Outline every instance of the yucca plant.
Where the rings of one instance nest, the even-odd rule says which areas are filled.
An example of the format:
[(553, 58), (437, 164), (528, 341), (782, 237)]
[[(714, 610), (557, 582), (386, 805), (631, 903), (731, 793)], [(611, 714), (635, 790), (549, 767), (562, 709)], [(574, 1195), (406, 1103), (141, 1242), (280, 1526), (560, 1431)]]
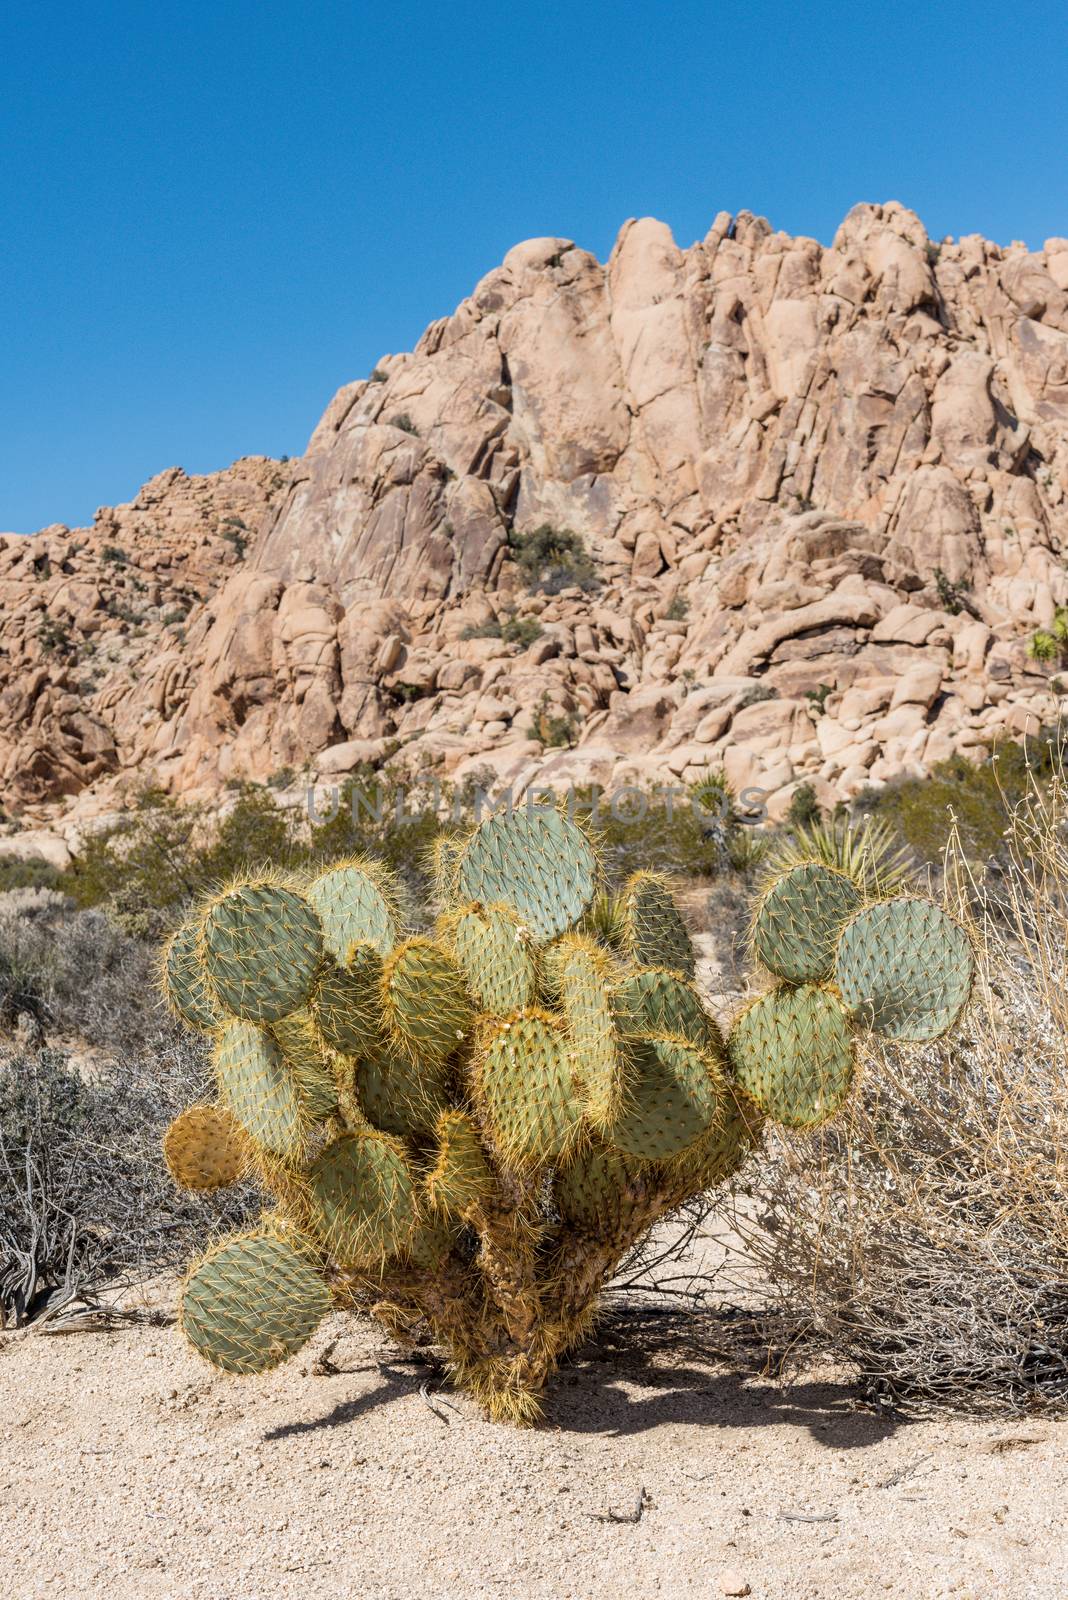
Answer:
[(767, 882), (777, 878), (792, 866), (809, 861), (817, 861), (845, 873), (871, 897), (882, 897), (900, 893), (917, 885), (919, 877), (913, 856), (886, 819), (870, 816), (855, 822), (847, 819), (803, 825), (793, 830), (792, 837), (777, 843), (767, 854), (763, 876)]
[(795, 865), (768, 887), (754, 917), (753, 951), (776, 985), (747, 1005), (726, 1042), (694, 986), (695, 954), (665, 878), (638, 871), (610, 903), (595, 899), (602, 887), (596, 850), (583, 831), (555, 808), (493, 814), (464, 838), (442, 843), (436, 864), (439, 913), (432, 937), (404, 935), (395, 885), (379, 866), (348, 859), (302, 880), (265, 873), (214, 894), (166, 946), (162, 985), (176, 1014), (213, 1038), (217, 1101), (186, 1110), (167, 1131), (164, 1154), (176, 1182), (209, 1191), (254, 1175), (267, 1200), (257, 1226), (218, 1243), (192, 1268), (181, 1294), (181, 1326), (195, 1348), (222, 1370), (263, 1373), (300, 1348), (332, 1306), (367, 1311), (401, 1340), (427, 1335), (443, 1349), (454, 1381), (475, 1395), (495, 1419), (536, 1420), (548, 1375), (590, 1327), (604, 1283), (656, 1221), (736, 1171), (759, 1138), (765, 1117), (806, 1129), (834, 1114), (852, 1089), (857, 1026), (876, 1025), (896, 1037), (928, 1038), (952, 1024), (969, 994), (972, 955), (962, 930), (934, 905), (909, 898), (873, 901), (848, 873), (812, 860)]

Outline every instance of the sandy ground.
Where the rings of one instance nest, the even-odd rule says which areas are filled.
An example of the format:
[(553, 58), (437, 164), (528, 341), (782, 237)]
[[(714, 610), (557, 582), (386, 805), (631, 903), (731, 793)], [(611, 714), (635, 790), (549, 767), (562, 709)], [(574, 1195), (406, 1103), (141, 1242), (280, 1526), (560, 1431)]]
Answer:
[[(749, 1592), (756, 1600), (859, 1600), (878, 1595), (1059, 1600), (1067, 1594), (1068, 1428), (1045, 1420), (900, 1422), (863, 1408), (848, 1383), (818, 1374), (784, 1389), (726, 1355), (722, 1324), (646, 1310), (609, 1315), (595, 1342), (554, 1384), (546, 1427), (522, 1432), (485, 1423), (462, 1396), (434, 1393), (436, 1378), (365, 1325), (335, 1316), (294, 1363), (265, 1379), (238, 1381), (212, 1373), (183, 1344), (173, 1327), (134, 1326), (117, 1332), (0, 1336), (0, 1405), (2, 1409), (0, 1593), (13, 1600), (63, 1596), (135, 1600), (272, 1600), (281, 1597), (435, 1600), (439, 1597), (700, 1597)], [(331, 1371), (315, 1373), (316, 1360), (336, 1336)], [(435, 1414), (419, 1391), (428, 1381)]]

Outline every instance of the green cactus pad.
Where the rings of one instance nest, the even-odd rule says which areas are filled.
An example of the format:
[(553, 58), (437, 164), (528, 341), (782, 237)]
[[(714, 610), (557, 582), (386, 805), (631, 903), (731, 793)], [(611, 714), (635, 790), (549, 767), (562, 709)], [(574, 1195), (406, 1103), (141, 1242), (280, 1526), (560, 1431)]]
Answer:
[(874, 905), (858, 913), (842, 931), (835, 963), (836, 980), (847, 1008), (860, 1020), (880, 1034), (902, 1041), (928, 1041), (942, 1036), (955, 1024), (968, 1000), (974, 978), (975, 962), (970, 942), (965, 930), (939, 907), (919, 898), (904, 897)]
[(493, 1015), (506, 1015), (529, 1004), (533, 998), (536, 985), (536, 966), (517, 914), (508, 906), (483, 906), (474, 904), (443, 919), (442, 936), (453, 952), (465, 978), (466, 985), (477, 1006), (484, 1012)]
[(289, 888), (264, 879), (226, 891), (209, 906), (202, 923), (200, 951), (211, 987), (224, 1011), (247, 1022), (274, 1022), (306, 1004), (316, 986), (322, 955), (322, 931), (318, 916), (306, 900)]
[(221, 1025), (216, 1032), (213, 1061), (220, 1097), (252, 1139), (267, 1150), (284, 1157), (297, 1158), (303, 1148), (308, 1116), (303, 1106), (296, 1077), (276, 1042), (265, 1030), (249, 1022), (234, 1020)]
[(690, 1192), (702, 1192), (725, 1181), (739, 1169), (760, 1140), (764, 1118), (753, 1103), (727, 1083), (723, 1095), (723, 1118), (671, 1164), (672, 1179), (681, 1182)]
[(211, 1032), (221, 1019), (219, 1007), (209, 987), (199, 949), (199, 926), (195, 920), (181, 927), (168, 941), (164, 948), (162, 967), (162, 988), (167, 1005), (174, 1015), (189, 1026), (202, 1032)]
[(398, 1049), (423, 1062), (440, 1062), (456, 1051), (469, 1034), (473, 1018), (461, 972), (449, 953), (433, 941), (414, 937), (397, 946), (385, 963), (381, 983), (382, 1009), (388, 1032)]
[(622, 1227), (632, 1204), (628, 1194), (632, 1186), (641, 1182), (646, 1173), (655, 1181), (655, 1167), (598, 1144), (578, 1154), (575, 1160), (555, 1176), (553, 1195), (563, 1219), (571, 1225), (597, 1235), (610, 1237)]
[(337, 1108), (337, 1090), (333, 1075), (313, 1013), (309, 1008), (303, 1008), (272, 1024), (267, 1030), (278, 1045), (296, 1081), (306, 1116), (313, 1121), (330, 1116)]
[(494, 1192), (494, 1179), (487, 1162), (474, 1122), (463, 1111), (449, 1110), (440, 1115), (436, 1127), (438, 1145), (436, 1162), (424, 1181), (431, 1206), (462, 1219), (489, 1200)]
[(411, 1265), (424, 1271), (433, 1271), (439, 1268), (449, 1255), (455, 1242), (456, 1235), (439, 1217), (420, 1217), (415, 1230), (401, 1253), (402, 1258)]
[(580, 1129), (582, 1112), (574, 1079), (573, 1050), (559, 1022), (548, 1014), (534, 1010), (518, 1013), (495, 1028), (488, 1036), (475, 1072), (475, 1090), (482, 1122), (505, 1164), (517, 1168), (559, 1161), (570, 1152)]
[(794, 983), (816, 982), (832, 976), (836, 943), (846, 923), (862, 905), (864, 899), (857, 885), (844, 873), (817, 861), (798, 864), (779, 877), (762, 896), (753, 925), (752, 940), (754, 955), (771, 974)]
[(597, 1130), (610, 1125), (620, 1114), (623, 1089), (623, 1071), (616, 1039), (611, 987), (615, 974), (612, 962), (592, 939), (570, 933), (555, 943), (546, 954), (552, 984), (558, 995), (574, 1050), (575, 1081), (588, 1121)]
[(834, 994), (815, 986), (783, 986), (759, 997), (738, 1018), (728, 1040), (729, 1061), (737, 1083), (769, 1118), (789, 1128), (802, 1129), (818, 1126), (842, 1107), (851, 1089), (855, 1072), (855, 1045), (846, 1010)]
[(430, 856), (430, 868), (434, 899), (438, 910), (445, 914), (454, 908), (456, 899), (456, 883), (465, 842), (461, 834), (438, 833), (431, 847)]
[(183, 1288), (180, 1306), (180, 1326), (194, 1348), (215, 1366), (227, 1372), (246, 1375), (264, 1372), (282, 1363), (306, 1343), (330, 1308), (330, 1294), (309, 1253), (271, 1232), (259, 1232), (227, 1239), (210, 1251), (194, 1269)]
[(232, 1185), (244, 1176), (251, 1164), (251, 1152), (248, 1137), (226, 1107), (200, 1103), (189, 1107), (178, 1115), (167, 1128), (163, 1141), (163, 1152), (168, 1169), (179, 1187), (193, 1192), (210, 1192)]
[(606, 1131), (605, 1138), (618, 1153), (655, 1162), (676, 1156), (709, 1131), (722, 1116), (723, 1079), (713, 1059), (682, 1038), (653, 1038), (631, 1041), (624, 1104), (619, 1119)]
[(417, 1061), (384, 1042), (367, 1050), (355, 1062), (355, 1087), (360, 1107), (373, 1127), (387, 1133), (406, 1138), (424, 1133), (431, 1128), (447, 1103), (449, 1074), (445, 1062), (431, 1060)]
[(484, 904), (501, 903), (511, 906), (536, 942), (546, 942), (567, 929), (580, 918), (593, 897), (596, 875), (596, 857), (582, 830), (554, 809), (534, 808), (494, 814), (482, 820), (465, 844), (456, 875), (456, 891), (466, 900)]
[(396, 889), (388, 873), (376, 863), (353, 860), (336, 864), (321, 872), (309, 882), (306, 895), (321, 919), (326, 951), (340, 967), (345, 965), (349, 949), (355, 943), (371, 943), (384, 958), (400, 937), (400, 916)]
[(307, 1172), (310, 1211), (316, 1233), (329, 1256), (347, 1267), (370, 1267), (404, 1250), (411, 1239), (418, 1221), (415, 1180), (400, 1142), (380, 1133), (347, 1132), (324, 1149)]
[(655, 968), (646, 968), (630, 974), (613, 991), (613, 1002), (617, 1027), (622, 1037), (664, 1035), (684, 1038), (698, 1049), (709, 1053), (720, 1062), (725, 1058), (725, 1047), (718, 1025), (704, 1009), (697, 991), (674, 972)]
[(382, 956), (371, 942), (355, 942), (348, 948), (344, 967), (328, 962), (323, 973), (313, 1007), (317, 1025), (327, 1043), (335, 1050), (354, 1055), (373, 1047), (380, 1041), (381, 1023), (380, 993), (383, 968)]
[(663, 875), (639, 870), (628, 880), (623, 892), (623, 947), (630, 959), (642, 966), (665, 968), (690, 979), (694, 976), (696, 961), (690, 937), (672, 896), (669, 882)]

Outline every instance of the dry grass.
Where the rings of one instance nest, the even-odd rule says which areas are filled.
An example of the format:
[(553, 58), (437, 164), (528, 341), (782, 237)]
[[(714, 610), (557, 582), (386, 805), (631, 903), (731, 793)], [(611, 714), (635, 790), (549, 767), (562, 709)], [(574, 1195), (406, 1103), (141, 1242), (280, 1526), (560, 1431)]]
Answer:
[(943, 881), (944, 904), (970, 925), (980, 953), (980, 982), (962, 1024), (948, 1040), (926, 1046), (899, 1046), (873, 1040), (863, 1046), (861, 1086), (848, 1115), (818, 1135), (770, 1137), (763, 1165), (749, 1170), (754, 1199), (736, 1221), (741, 1237), (769, 1290), (772, 1306), (802, 1344), (824, 1348), (856, 1369), (869, 1396), (889, 1404), (1007, 1410), (1068, 1403), (1068, 947), (1068, 792), (1060, 778), (1043, 795), (1035, 790), (1014, 814), (1002, 850), (981, 876), (966, 865), (954, 835), (947, 848)]

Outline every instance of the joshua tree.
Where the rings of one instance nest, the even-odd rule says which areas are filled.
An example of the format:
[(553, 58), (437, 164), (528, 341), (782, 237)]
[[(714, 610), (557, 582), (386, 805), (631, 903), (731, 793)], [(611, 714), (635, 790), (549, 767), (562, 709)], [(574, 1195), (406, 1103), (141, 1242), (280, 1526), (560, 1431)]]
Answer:
[(548, 1375), (591, 1325), (602, 1288), (626, 1253), (659, 1219), (736, 1171), (759, 1138), (765, 1118), (807, 1129), (835, 1115), (856, 1077), (855, 1030), (868, 1025), (900, 1038), (930, 1039), (951, 1026), (968, 998), (973, 962), (965, 932), (935, 905), (910, 896), (871, 899), (849, 873), (814, 859), (791, 864), (767, 886), (753, 917), (753, 951), (770, 983), (740, 1012), (726, 1041), (694, 988), (695, 952), (663, 877), (640, 871), (606, 901), (593, 843), (558, 810), (545, 808), (492, 815), (464, 838), (445, 840), (435, 862), (439, 911), (433, 937), (404, 937), (396, 887), (377, 864), (348, 859), (301, 880), (268, 873), (232, 884), (201, 906), (164, 950), (163, 989), (179, 1017), (213, 1037), (217, 1103), (189, 1107), (168, 1129), (164, 1151), (174, 1179), (190, 1189), (211, 1190), (253, 1175), (267, 1197), (263, 1216), (251, 1231), (221, 1240), (192, 1269), (182, 1290), (181, 1327), (200, 1354), (230, 1373), (265, 1372), (302, 1347), (331, 1306), (367, 1311), (402, 1340), (426, 1335), (444, 1349), (452, 1376), (499, 1419), (535, 1421)]

